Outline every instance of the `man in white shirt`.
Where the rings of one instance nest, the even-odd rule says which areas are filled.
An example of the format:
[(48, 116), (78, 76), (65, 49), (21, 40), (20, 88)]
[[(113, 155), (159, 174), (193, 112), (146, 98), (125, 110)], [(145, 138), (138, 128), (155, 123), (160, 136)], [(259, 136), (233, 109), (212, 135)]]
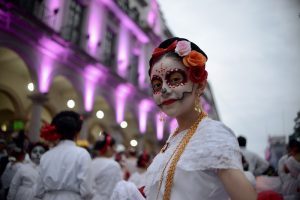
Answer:
[(238, 139), (239, 145), (242, 153), (245, 159), (248, 163), (249, 165), (249, 169), (247, 169), (255, 175), (253, 176), (258, 176), (263, 174), (269, 167), (270, 166), (269, 163), (258, 155), (246, 149), (246, 145), (247, 141), (245, 137), (241, 136), (240, 136), (236, 139)]

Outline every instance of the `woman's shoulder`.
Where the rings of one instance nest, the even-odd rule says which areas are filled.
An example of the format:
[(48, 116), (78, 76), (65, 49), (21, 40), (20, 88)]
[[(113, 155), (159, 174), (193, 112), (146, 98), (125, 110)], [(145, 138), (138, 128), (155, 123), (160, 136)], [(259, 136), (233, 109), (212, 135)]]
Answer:
[(191, 140), (191, 144), (196, 143), (200, 143), (202, 147), (209, 148), (219, 147), (219, 145), (231, 145), (239, 149), (238, 144), (236, 137), (234, 133), (231, 129), (221, 122), (208, 118), (201, 122), (197, 129), (195, 134), (194, 135)]
[(214, 168), (234, 168), (241, 169), (240, 160), (240, 151), (237, 140), (232, 130), (222, 123), (208, 118), (201, 122), (196, 131), (196, 132), (189, 142), (179, 163), (180, 166), (188, 170), (202, 170)]
[(227, 126), (222, 122), (220, 121), (214, 120), (210, 118), (207, 118), (203, 120), (198, 127), (197, 132), (205, 132), (208, 133), (206, 134), (213, 133), (213, 135), (224, 135), (231, 136), (235, 137), (235, 135), (233, 131)]

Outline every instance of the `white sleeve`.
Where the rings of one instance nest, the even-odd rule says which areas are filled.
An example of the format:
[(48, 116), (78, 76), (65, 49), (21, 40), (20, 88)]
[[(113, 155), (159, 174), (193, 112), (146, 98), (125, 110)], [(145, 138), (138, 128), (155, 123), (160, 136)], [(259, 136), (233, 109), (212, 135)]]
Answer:
[(90, 155), (85, 151), (83, 151), (80, 156), (79, 162), (78, 164), (79, 166), (78, 171), (77, 178), (79, 182), (79, 188), (81, 197), (85, 200), (93, 199), (92, 198), (92, 179), (90, 171), (91, 159)]
[(123, 181), (118, 182), (115, 188), (114, 189), (111, 197), (110, 200), (145, 200), (145, 199), (139, 191), (138, 189), (133, 183), (122, 180)]
[(14, 200), (15, 198), (15, 196), (22, 182), (22, 168), (19, 168), (13, 178), (10, 185), (9, 192), (7, 198), (7, 200)]
[(253, 174), (257, 176), (258, 175), (260, 175), (265, 172), (268, 168), (270, 166), (268, 162), (259, 156), (260, 155), (255, 154), (256, 166), (254, 170)]
[(34, 190), (35, 192), (35, 197), (39, 199), (42, 199), (44, 195), (45, 191), (45, 190), (42, 179), (41, 172), (41, 164), (38, 169), (38, 173), (37, 184), (36, 182)]

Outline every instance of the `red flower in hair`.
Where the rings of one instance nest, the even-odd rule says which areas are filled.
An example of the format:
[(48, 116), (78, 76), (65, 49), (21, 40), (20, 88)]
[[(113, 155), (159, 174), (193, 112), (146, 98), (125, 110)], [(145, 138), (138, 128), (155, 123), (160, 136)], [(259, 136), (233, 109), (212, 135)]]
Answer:
[(190, 78), (192, 82), (196, 83), (200, 83), (207, 79), (207, 76), (208, 74), (204, 67), (196, 66), (191, 66), (189, 69), (189, 78)]
[(155, 48), (153, 54), (152, 53), (152, 58), (158, 57), (164, 54), (172, 51), (176, 48), (177, 42), (178, 41), (174, 41), (171, 45), (166, 48)]
[(41, 132), (40, 137), (46, 140), (47, 141), (55, 141), (60, 139), (61, 137), (61, 135), (60, 134), (56, 132), (56, 127), (54, 125), (46, 124), (41, 128)]

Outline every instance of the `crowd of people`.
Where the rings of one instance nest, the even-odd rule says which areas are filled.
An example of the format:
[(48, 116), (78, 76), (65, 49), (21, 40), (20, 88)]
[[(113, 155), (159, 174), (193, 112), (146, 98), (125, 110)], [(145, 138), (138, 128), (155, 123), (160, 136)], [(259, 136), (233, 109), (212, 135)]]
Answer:
[(38, 199), (49, 200), (156, 200), (192, 200), (196, 199), (205, 200), (225, 200), (284, 199), (293, 200), (300, 199), (300, 132), (295, 132), (289, 139), (287, 154), (280, 159), (277, 171), (264, 159), (246, 149), (246, 137), (236, 137), (232, 130), (221, 122), (210, 119), (201, 107), (200, 97), (203, 93), (207, 82), (206, 64), (208, 57), (197, 45), (183, 38), (170, 38), (161, 43), (154, 51), (149, 62), (149, 74), (155, 103), (165, 114), (177, 120), (178, 127), (169, 137), (159, 153), (154, 158), (145, 151), (137, 152), (132, 149), (116, 152), (116, 143), (111, 133), (103, 132), (89, 151), (75, 144), (82, 125), (82, 117), (74, 111), (62, 111), (53, 118), (51, 124), (45, 124), (41, 130), (41, 140), (48, 143), (22, 144), (7, 145), (7, 141), (0, 139), (1, 186), (1, 199), (14, 200), (34, 200)]

